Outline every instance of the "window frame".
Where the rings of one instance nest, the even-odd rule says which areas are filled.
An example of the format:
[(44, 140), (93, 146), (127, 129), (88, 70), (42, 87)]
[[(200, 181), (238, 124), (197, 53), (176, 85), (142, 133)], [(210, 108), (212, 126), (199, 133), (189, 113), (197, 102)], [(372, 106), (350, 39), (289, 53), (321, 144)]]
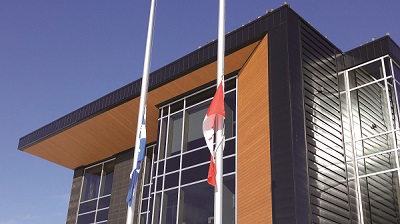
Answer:
[[(206, 182), (206, 177), (203, 179), (182, 184), (182, 172), (189, 169), (202, 166), (209, 164), (209, 160), (183, 168), (183, 159), (184, 155), (201, 150), (208, 151), (206, 145), (193, 148), (188, 151), (186, 146), (188, 137), (188, 111), (189, 111), (202, 104), (211, 102), (213, 95), (206, 97), (198, 97), (202, 100), (198, 102), (192, 97), (201, 94), (216, 88), (216, 83), (200, 90), (163, 105), (159, 106), (160, 111), (159, 116), (158, 139), (151, 162), (151, 172), (150, 183), (141, 187), (148, 187), (149, 192), (146, 198), (141, 198), (139, 205), (138, 222), (142, 224), (142, 217), (145, 216), (145, 223), (152, 223), (155, 219), (157, 223), (162, 221), (164, 211), (163, 206), (164, 202), (163, 195), (171, 191), (178, 191), (176, 220), (179, 224), (181, 215), (180, 211), (182, 202), (180, 196), (182, 188), (204, 182)], [(234, 103), (236, 107), (231, 109), (234, 113), (234, 117), (232, 117), (233, 131), (232, 136), (226, 139), (224, 142), (233, 141), (234, 147), (234, 154), (224, 155), (224, 161), (234, 159), (234, 172), (224, 173), (223, 178), (228, 179), (233, 177), (234, 181), (234, 216), (237, 221), (237, 178), (236, 174), (237, 166), (237, 84), (237, 74), (225, 80), (226, 83), (231, 82), (232, 86), (225, 90), (225, 95), (229, 94), (233, 92), (235, 99)], [(171, 136), (169, 133), (170, 129), (170, 118), (180, 113), (183, 119), (181, 128), (182, 132), (179, 154), (175, 155), (168, 155), (168, 148)], [(178, 182), (176, 186), (165, 188), (165, 180), (168, 175), (178, 174)], [(167, 171), (167, 161), (175, 158), (179, 158), (179, 168), (171, 171)], [(147, 205), (147, 209), (142, 209), (141, 204)], [(190, 105), (185, 104), (189, 98), (191, 100)], [(178, 108), (173, 106), (179, 105)], [(159, 205), (159, 209), (155, 208)], [(160, 184), (160, 189), (157, 188)], [(156, 196), (159, 196), (158, 201)]]
[[(92, 213), (94, 213), (94, 222), (91, 223), (107, 223), (108, 220), (96, 221), (98, 212), (104, 211), (105, 210), (109, 210), (110, 204), (109, 205), (99, 209), (99, 201), (104, 198), (111, 197), (111, 191), (109, 194), (101, 195), (102, 184), (103, 181), (105, 164), (110, 163), (114, 163), (113, 166), (113, 172), (115, 172), (115, 165), (116, 158), (112, 158), (89, 166), (88, 166), (84, 168), (84, 173), (83, 171), (81, 186), (79, 200), (79, 205), (77, 211), (76, 220), (76, 224), (78, 224), (79, 220), (79, 217)], [(82, 201), (82, 196), (84, 193), (85, 179), (86, 172), (90, 169), (95, 167), (97, 166), (101, 166), (100, 180), (99, 181), (97, 192), (97, 196), (93, 198), (86, 200)], [(91, 202), (92, 201), (96, 201), (96, 206), (94, 210), (92, 210), (85, 212), (80, 213), (81, 205), (85, 203)], [(111, 190), (112, 188), (112, 182), (111, 184)], [(113, 182), (113, 179), (110, 181)]]

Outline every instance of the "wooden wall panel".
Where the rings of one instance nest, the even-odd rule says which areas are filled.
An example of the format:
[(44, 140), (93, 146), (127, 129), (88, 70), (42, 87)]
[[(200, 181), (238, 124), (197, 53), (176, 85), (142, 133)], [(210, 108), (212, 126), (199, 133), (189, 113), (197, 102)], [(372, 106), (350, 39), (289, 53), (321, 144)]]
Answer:
[(272, 205), (271, 182), (270, 149), (269, 108), (268, 81), (268, 36), (265, 36), (246, 64), (240, 72), (238, 78), (238, 127), (237, 174), (238, 224), (257, 223), (272, 223)]

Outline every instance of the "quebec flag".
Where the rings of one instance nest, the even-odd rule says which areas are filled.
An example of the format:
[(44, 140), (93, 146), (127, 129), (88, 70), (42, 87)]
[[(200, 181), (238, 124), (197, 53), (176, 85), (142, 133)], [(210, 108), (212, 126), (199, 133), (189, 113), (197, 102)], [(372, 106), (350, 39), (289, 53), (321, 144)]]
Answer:
[(146, 135), (146, 110), (145, 108), (140, 129), (139, 138), (140, 143), (139, 148), (137, 151), (135, 148), (135, 155), (136, 153), (137, 155), (138, 153), (136, 167), (134, 163), (132, 171), (130, 175), (131, 180), (130, 182), (130, 186), (126, 200), (126, 203), (127, 201), (129, 207), (131, 207), (134, 196), (135, 188), (136, 187), (139, 174), (141, 168), (141, 164), (143, 160), (145, 155)]

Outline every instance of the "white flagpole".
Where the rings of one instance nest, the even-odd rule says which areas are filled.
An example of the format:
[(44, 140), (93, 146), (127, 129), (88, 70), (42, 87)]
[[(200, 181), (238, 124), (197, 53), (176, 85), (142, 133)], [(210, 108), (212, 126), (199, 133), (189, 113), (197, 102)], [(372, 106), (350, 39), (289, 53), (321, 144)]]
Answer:
[[(149, 80), (150, 66), (150, 62), (152, 47), (153, 36), (154, 24), (155, 8), (156, 0), (152, 0), (151, 3), (150, 14), (148, 26), (148, 29), (146, 45), (144, 63), (142, 79), (141, 91), (139, 107), (137, 126), (135, 147), (134, 150), (135, 150), (133, 162), (133, 171), (136, 167), (138, 156), (138, 151), (140, 143), (139, 138), (140, 130), (145, 107), (147, 100), (147, 96)], [(128, 206), (126, 224), (133, 224), (134, 216), (134, 210), (136, 202), (135, 203), (135, 197), (131, 200), (133, 201), (131, 206)], [(134, 192), (137, 190), (138, 184), (137, 184)]]
[[(214, 196), (214, 224), (222, 224), (223, 222), (222, 218), (223, 212), (223, 150), (224, 145), (223, 132), (223, 127), (220, 126), (223, 125), (223, 120), (218, 119), (217, 121), (218, 125), (216, 135), (216, 152), (215, 156), (216, 164), (216, 184)], [(225, 0), (219, 0), (219, 10), (218, 33), (218, 44), (217, 67), (217, 87), (221, 83), (224, 90), (224, 84), (223, 80), (224, 72), (225, 33)]]

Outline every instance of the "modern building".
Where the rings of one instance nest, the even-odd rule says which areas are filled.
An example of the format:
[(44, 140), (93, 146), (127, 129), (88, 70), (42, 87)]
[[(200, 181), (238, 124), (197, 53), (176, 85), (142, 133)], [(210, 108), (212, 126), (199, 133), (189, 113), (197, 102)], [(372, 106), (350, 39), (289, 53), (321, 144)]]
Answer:
[[(225, 107), (227, 116), (225, 126), (223, 218), (225, 223), (272, 223), (276, 224), (299, 223), (400, 223), (399, 152), (400, 135), (399, 130), (400, 48), (390, 37), (386, 36), (347, 52), (342, 52), (289, 7), (285, 5), (226, 35), (225, 78)], [(201, 124), (216, 87), (216, 67), (217, 41), (214, 41), (151, 73), (150, 78), (147, 108), (147, 153), (139, 183), (135, 209), (135, 223), (163, 223), (207, 224), (213, 222), (213, 188), (206, 183), (209, 160), (209, 153), (202, 135)], [(139, 79), (80, 108), (21, 138), (19, 142), (19, 149), (70, 169), (74, 170), (67, 220), (67, 224), (100, 223), (125, 223), (127, 209), (126, 198), (132, 164), (141, 79)]]

